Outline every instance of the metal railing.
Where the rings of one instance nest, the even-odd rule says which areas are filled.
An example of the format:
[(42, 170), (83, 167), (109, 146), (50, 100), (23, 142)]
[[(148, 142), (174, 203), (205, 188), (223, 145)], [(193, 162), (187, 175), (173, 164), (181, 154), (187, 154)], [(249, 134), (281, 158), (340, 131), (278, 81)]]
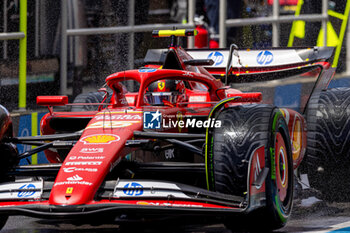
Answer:
[(5, 33), (0, 33), (0, 40), (14, 40), (21, 39), (25, 37), (25, 34), (22, 32), (13, 32), (9, 33), (3, 32)]
[[(60, 71), (60, 94), (65, 95), (67, 94), (67, 37), (70, 36), (102, 35), (105, 34), (130, 33), (128, 59), (129, 68), (133, 68), (134, 52), (134, 33), (139, 32), (149, 32), (153, 30), (157, 30), (168, 29), (175, 27), (187, 29), (188, 28), (194, 28), (195, 0), (188, 0), (188, 24), (154, 24), (134, 25), (135, 13), (134, 8), (135, 0), (128, 1), (129, 5), (128, 16), (128, 26), (107, 27), (93, 28), (85, 28), (67, 29), (67, 1), (61, 1), (61, 23), (62, 21), (61, 30), (61, 48)], [(190, 48), (194, 47), (194, 39), (189, 40), (189, 46)]]
[(278, 0), (273, 0), (273, 12), (272, 16), (266, 17), (247, 18), (245, 19), (227, 19), (226, 13), (227, 7), (227, 0), (220, 0), (219, 31), (220, 38), (219, 43), (220, 47), (226, 47), (226, 27), (236, 27), (252, 25), (272, 24), (272, 47), (279, 47), (279, 32), (280, 34), (279, 25), (282, 23), (288, 23), (293, 22), (298, 20), (302, 20), (308, 22), (322, 21), (322, 26), (324, 34), (324, 45), (327, 46), (327, 38), (328, 4), (328, 0), (322, 0), (322, 14), (308, 14), (297, 16), (292, 15), (288, 16), (279, 16), (279, 9), (280, 5)]

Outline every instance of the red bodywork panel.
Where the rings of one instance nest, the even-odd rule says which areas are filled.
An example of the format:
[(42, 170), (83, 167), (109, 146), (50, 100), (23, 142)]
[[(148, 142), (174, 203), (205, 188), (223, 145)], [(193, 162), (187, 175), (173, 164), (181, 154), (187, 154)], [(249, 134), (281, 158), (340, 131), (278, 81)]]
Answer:
[[(75, 205), (84, 204), (92, 200), (96, 192), (106, 176), (116, 163), (127, 154), (132, 151), (124, 148), (126, 140), (131, 139), (135, 130), (142, 130), (142, 124), (141, 122), (142, 116), (139, 112), (129, 112), (127, 116), (132, 116), (135, 120), (122, 121), (124, 120), (113, 120), (118, 117), (122, 118), (126, 116), (125, 111), (121, 113), (115, 113), (104, 110), (96, 115), (90, 122), (86, 128), (80, 139), (69, 153), (62, 166), (56, 178), (49, 201), (50, 204), (67, 205)], [(67, 189), (72, 190), (67, 195)]]
[(43, 106), (63, 106), (67, 104), (68, 104), (68, 97), (66, 96), (38, 96), (37, 99), (37, 104)]

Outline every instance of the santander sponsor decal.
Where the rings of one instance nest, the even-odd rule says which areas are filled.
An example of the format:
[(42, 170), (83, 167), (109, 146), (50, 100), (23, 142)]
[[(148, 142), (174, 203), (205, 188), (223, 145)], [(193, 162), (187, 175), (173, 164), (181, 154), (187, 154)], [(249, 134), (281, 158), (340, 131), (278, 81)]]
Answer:
[(66, 181), (58, 182), (55, 183), (54, 186), (69, 185), (85, 185), (90, 186), (93, 184), (90, 182), (84, 181), (84, 179), (78, 175), (74, 175), (72, 176), (67, 178)]

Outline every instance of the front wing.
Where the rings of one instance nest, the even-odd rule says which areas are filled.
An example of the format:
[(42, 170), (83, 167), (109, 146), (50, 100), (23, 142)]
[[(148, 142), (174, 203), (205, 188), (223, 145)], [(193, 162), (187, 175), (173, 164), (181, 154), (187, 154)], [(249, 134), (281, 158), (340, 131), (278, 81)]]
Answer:
[(87, 215), (91, 216), (105, 214), (118, 216), (124, 214), (136, 214), (144, 216), (152, 215), (167, 216), (183, 214), (184, 215), (193, 215), (226, 216), (232, 214), (241, 214), (247, 211), (248, 207), (243, 197), (228, 195), (212, 192), (192, 186), (167, 182), (136, 180), (128, 180), (108, 181), (102, 184), (93, 201), (79, 205), (52, 205), (49, 201), (50, 191), (54, 182), (40, 181), (24, 181), (8, 183), (0, 185), (0, 215), (20, 215), (43, 218), (58, 218), (65, 219), (80, 218)]

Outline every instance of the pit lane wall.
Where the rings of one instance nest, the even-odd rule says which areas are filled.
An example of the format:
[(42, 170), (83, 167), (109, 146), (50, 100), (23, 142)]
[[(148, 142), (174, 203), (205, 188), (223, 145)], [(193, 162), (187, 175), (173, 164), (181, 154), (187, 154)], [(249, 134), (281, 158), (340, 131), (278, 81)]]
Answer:
[[(280, 85), (274, 88), (270, 88), (265, 92), (269, 94), (268, 99), (274, 100), (270, 103), (280, 107), (290, 108), (297, 110), (301, 104), (303, 96), (302, 91), (306, 85), (311, 85), (311, 83), (295, 83), (297, 84)], [(45, 112), (37, 112), (11, 113), (12, 119), (13, 120), (15, 136), (33, 136), (40, 135), (40, 119), (48, 112), (44, 111)], [(28, 158), (28, 160), (24, 159), (20, 162), (21, 165), (30, 164), (28, 163), (35, 164), (48, 163), (43, 151)], [(346, 77), (342, 78), (337, 78), (332, 80), (328, 88), (343, 87), (350, 87), (350, 77)], [(33, 146), (25, 145), (18, 145), (19, 154), (25, 151), (30, 150)]]
[[(11, 115), (13, 122), (15, 136), (35, 136), (40, 135), (40, 119), (48, 112), (32, 112), (28, 111), (28, 112), (19, 113), (13, 112)], [(27, 160), (23, 159), (20, 161), (20, 165), (31, 164), (37, 164), (48, 163), (48, 162), (43, 152), (41, 152), (30, 156)], [(20, 154), (33, 148), (34, 146), (18, 144), (17, 147)]]

